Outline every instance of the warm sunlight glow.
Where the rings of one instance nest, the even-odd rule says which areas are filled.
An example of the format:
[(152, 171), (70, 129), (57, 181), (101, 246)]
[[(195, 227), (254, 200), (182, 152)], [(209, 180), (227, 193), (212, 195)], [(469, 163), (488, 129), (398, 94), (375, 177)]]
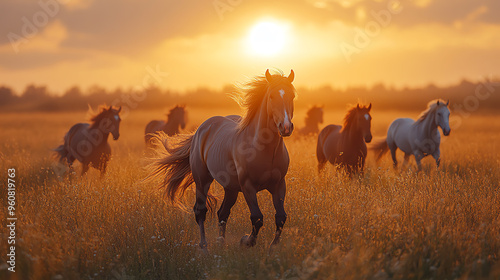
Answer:
[(254, 54), (265, 56), (271, 56), (277, 54), (283, 50), (287, 41), (287, 33), (288, 29), (285, 24), (273, 21), (263, 21), (258, 23), (252, 27), (248, 36), (248, 42), (251, 52)]

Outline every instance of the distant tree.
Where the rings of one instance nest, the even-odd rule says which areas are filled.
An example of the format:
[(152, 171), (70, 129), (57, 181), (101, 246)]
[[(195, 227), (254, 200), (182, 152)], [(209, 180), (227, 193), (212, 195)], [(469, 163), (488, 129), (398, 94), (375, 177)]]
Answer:
[(65, 92), (64, 97), (66, 99), (72, 100), (73, 99), (79, 99), (82, 97), (82, 93), (79, 87), (77, 86), (73, 86)]
[(11, 103), (12, 102), (16, 99), (16, 97), (13, 92), (12, 89), (4, 86), (1, 86), (0, 89), (0, 106), (6, 105)]
[(30, 102), (40, 101), (44, 99), (47, 99), (49, 96), (46, 86), (36, 86), (32, 84), (27, 86), (23, 93), (22, 98), (24, 100)]

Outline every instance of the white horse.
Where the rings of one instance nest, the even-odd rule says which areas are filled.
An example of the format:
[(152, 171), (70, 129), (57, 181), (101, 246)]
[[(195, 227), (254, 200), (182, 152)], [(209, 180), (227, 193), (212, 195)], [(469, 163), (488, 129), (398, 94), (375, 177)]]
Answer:
[(373, 145), (370, 149), (377, 150), (377, 162), (390, 149), (395, 169), (398, 163), (396, 157), (397, 147), (404, 152), (404, 159), (403, 166), (406, 165), (410, 156), (414, 154), (419, 172), (421, 169), (421, 160), (428, 155), (432, 155), (435, 160), (438, 168), (440, 164), (440, 145), (441, 137), (437, 127), (441, 127), (444, 135), (448, 136), (451, 130), (449, 124), (449, 118), (450, 112), (448, 108), (449, 101), (445, 102), (438, 99), (428, 103), (427, 110), (421, 113), (417, 121), (409, 118), (400, 118), (393, 121), (390, 126), (387, 133), (387, 138)]

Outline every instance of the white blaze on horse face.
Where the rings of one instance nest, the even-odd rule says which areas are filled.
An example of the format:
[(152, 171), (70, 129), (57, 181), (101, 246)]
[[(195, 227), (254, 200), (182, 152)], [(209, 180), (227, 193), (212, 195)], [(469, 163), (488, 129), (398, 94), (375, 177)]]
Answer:
[(283, 98), (283, 97), (285, 93), (286, 92), (282, 89), (280, 89), (279, 92), (281, 97)]
[(289, 124), (290, 122), (286, 108), (285, 107), (284, 112), (285, 113), (284, 120), (285, 124)]
[(369, 114), (365, 114), (364, 116), (366, 120), (369, 120)]
[(118, 115), (114, 115), (115, 120), (118, 121), (119, 120), (119, 116)]

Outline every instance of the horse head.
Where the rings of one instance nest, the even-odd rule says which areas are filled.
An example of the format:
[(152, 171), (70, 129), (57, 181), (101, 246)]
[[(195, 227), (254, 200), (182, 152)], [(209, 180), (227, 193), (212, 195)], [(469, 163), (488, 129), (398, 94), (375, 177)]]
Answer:
[(121, 106), (117, 109), (113, 109), (111, 105), (108, 110), (108, 118), (111, 122), (109, 126), (108, 125), (109, 131), (113, 136), (114, 141), (115, 140), (119, 140), (118, 139), (120, 135), (119, 131), (119, 127), (121, 120), (119, 114), (122, 108)]
[(277, 128), (279, 133), (283, 137), (291, 136), (294, 126), (292, 122), (294, 107), (293, 101), (295, 97), (295, 89), (292, 84), (294, 77), (294, 71), (291, 70), (290, 76), (286, 77), (279, 75), (271, 75), (267, 69), (265, 76), (268, 83), (267, 102), (267, 108), (268, 116), (272, 116), (273, 121)]
[(370, 102), (369, 106), (364, 107), (364, 106), (357, 105), (357, 111), (356, 115), (357, 117), (356, 119), (358, 127), (360, 128), (364, 139), (366, 143), (370, 143), (372, 139), (371, 126), (371, 122), (372, 118), (370, 114), (370, 110), (371, 110), (372, 105)]
[(449, 125), (449, 120), (450, 112), (448, 107), (449, 103), (449, 99), (446, 103), (438, 101), (437, 102), (437, 106), (438, 106), (435, 112), (435, 121), (437, 126), (441, 127), (442, 130), (444, 135), (447, 136), (451, 133), (451, 129)]
[(187, 121), (187, 113), (185, 109), (185, 105), (178, 105), (172, 109), (168, 115), (168, 119), (175, 122), (176, 123), (183, 129), (185, 128)]

